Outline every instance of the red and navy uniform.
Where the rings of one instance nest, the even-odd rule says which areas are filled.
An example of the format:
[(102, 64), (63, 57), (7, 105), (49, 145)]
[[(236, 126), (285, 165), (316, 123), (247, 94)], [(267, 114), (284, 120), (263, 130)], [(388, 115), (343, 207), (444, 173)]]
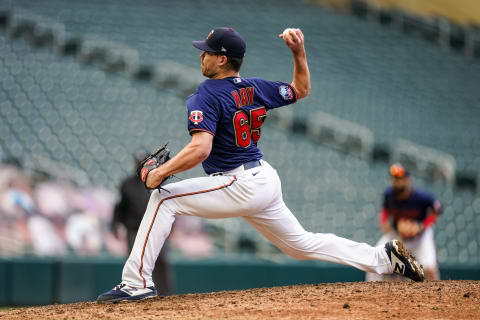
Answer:
[(394, 229), (397, 230), (397, 224), (400, 219), (411, 219), (423, 224), (424, 230), (434, 224), (437, 215), (441, 213), (442, 207), (440, 201), (434, 198), (434, 196), (425, 191), (417, 189), (413, 189), (407, 199), (396, 199), (391, 187), (388, 187), (384, 193), (383, 209), (380, 215), (380, 219), (381, 223), (385, 223), (390, 217)]
[(295, 91), (289, 83), (281, 82), (272, 82), (257, 78), (228, 77), (223, 79), (208, 79), (200, 84), (196, 92), (187, 99), (188, 119), (188, 129), (191, 134), (197, 131), (208, 132), (214, 136), (210, 155), (202, 164), (204, 169), (207, 174), (232, 170), (248, 162), (261, 159), (263, 155), (257, 145), (261, 135), (261, 127), (266, 116), (268, 110), (294, 103), (296, 99)]

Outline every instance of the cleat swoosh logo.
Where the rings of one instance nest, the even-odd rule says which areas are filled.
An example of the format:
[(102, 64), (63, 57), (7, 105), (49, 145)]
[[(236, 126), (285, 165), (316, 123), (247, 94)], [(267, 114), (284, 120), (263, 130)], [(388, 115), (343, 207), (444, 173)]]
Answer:
[(131, 295), (135, 292), (133, 291), (137, 291), (137, 289), (132, 287), (128, 287), (130, 288), (123, 288), (120, 290), (130, 295)]
[(255, 173), (252, 173), (252, 176), (256, 176), (259, 172), (259, 171)]

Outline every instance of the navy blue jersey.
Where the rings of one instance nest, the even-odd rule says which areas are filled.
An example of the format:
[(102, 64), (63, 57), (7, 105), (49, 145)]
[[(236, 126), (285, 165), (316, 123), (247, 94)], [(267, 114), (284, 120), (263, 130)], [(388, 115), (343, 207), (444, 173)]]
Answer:
[(442, 208), (440, 201), (436, 199), (430, 194), (424, 190), (413, 189), (408, 198), (400, 200), (395, 198), (392, 188), (388, 187), (384, 193), (384, 200), (383, 207), (393, 219), (393, 225), (395, 229), (399, 220), (403, 218), (412, 219), (422, 223), (430, 212), (440, 213)]
[(257, 78), (249, 78), (229, 77), (222, 79), (209, 79), (200, 84), (196, 92), (187, 99), (188, 119), (188, 129), (190, 134), (199, 131), (204, 131), (214, 135), (211, 154), (202, 164), (205, 172), (209, 174), (231, 170), (247, 162), (261, 159), (263, 155), (257, 145), (261, 135), (261, 127), (266, 116), (268, 110), (296, 102), (296, 96), (293, 88), (289, 83), (281, 82), (272, 82)]

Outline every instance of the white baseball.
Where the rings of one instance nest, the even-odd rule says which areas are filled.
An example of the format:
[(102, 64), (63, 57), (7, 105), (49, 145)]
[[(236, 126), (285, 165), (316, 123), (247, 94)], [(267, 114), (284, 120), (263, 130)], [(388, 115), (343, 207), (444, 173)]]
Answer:
[(288, 37), (293, 41), (295, 38), (296, 30), (298, 29), (292, 28), (287, 28), (283, 31), (282, 36), (283, 40), (284, 39)]

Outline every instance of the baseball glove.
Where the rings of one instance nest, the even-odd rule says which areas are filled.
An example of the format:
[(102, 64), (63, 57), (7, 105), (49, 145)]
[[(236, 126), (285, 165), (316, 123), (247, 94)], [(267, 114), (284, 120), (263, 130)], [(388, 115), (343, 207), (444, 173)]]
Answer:
[(171, 177), (171, 176), (166, 177), (157, 187), (151, 188), (147, 187), (146, 183), (148, 175), (151, 171), (161, 166), (170, 159), (170, 150), (166, 148), (167, 143), (152, 154), (146, 156), (139, 164), (137, 168), (137, 174), (147, 189), (151, 190), (159, 188), (160, 190), (163, 183)]
[(397, 231), (399, 235), (402, 239), (410, 239), (416, 236), (423, 231), (422, 225), (416, 221), (415, 220), (407, 219), (402, 219), (398, 221), (397, 226)]

